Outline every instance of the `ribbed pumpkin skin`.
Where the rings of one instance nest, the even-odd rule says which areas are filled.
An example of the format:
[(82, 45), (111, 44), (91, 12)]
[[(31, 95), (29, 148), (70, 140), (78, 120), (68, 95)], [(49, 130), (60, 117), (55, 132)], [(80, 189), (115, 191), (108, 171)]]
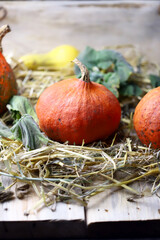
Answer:
[(41, 95), (38, 101), (36, 106), (36, 110), (41, 130), (45, 132), (48, 137), (56, 141), (62, 142), (69, 141), (70, 144), (74, 144), (81, 145), (84, 138), (85, 143), (89, 143), (97, 140), (106, 138), (114, 132), (118, 127), (120, 122), (121, 114), (121, 110), (120, 105), (118, 101), (114, 95), (105, 87), (99, 84), (92, 82), (85, 82), (79, 79), (74, 78), (61, 81), (54, 84), (47, 88)]
[(8, 63), (6, 61), (2, 53), (0, 51), (0, 114), (2, 114), (6, 109), (6, 105), (10, 99), (13, 95), (17, 94), (17, 87), (16, 80), (15, 78), (12, 70)]
[(160, 147), (160, 87), (158, 87), (148, 92), (141, 100), (136, 107), (133, 119), (134, 123), (134, 127), (138, 136), (142, 143), (148, 146), (151, 144), (151, 147), (156, 149)]

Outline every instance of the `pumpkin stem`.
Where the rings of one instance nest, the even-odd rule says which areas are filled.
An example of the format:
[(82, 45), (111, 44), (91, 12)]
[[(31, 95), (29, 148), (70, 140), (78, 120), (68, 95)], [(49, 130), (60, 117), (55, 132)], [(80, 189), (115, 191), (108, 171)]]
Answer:
[(80, 79), (85, 82), (89, 83), (90, 81), (89, 72), (85, 65), (84, 65), (76, 58), (72, 61), (80, 68), (81, 72), (81, 78)]
[(10, 27), (8, 26), (10, 25), (3, 25), (0, 29), (0, 52), (2, 52), (2, 47), (1, 42), (3, 38), (6, 34), (7, 33), (11, 31)]

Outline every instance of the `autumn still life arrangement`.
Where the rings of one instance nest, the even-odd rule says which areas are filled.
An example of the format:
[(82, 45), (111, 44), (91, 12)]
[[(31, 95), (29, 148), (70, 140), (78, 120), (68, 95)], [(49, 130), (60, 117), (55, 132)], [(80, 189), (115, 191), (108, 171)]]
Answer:
[[(138, 53), (135, 47), (131, 45), (123, 46), (112, 46), (97, 50), (87, 46), (82, 52), (70, 45), (59, 46), (45, 54), (30, 54), (17, 59), (12, 58), (6, 61), (0, 44), (0, 111), (1, 116), (0, 127), (0, 203), (14, 197), (11, 188), (21, 181), (28, 188), (32, 188), (40, 199), (36, 207), (42, 204), (49, 205), (56, 201), (66, 202), (72, 199), (86, 206), (89, 198), (107, 189), (118, 188), (125, 188), (134, 197), (145, 197), (145, 192), (133, 187), (131, 183), (143, 181), (150, 184), (150, 195), (156, 194), (160, 186), (159, 150), (160, 145), (160, 69), (157, 64), (148, 61)], [(0, 43), (2, 39), (10, 30), (10, 26), (2, 26), (0, 30)], [(4, 176), (11, 179), (10, 185), (4, 187), (3, 180)], [(20, 198), (25, 197), (21, 194)]]

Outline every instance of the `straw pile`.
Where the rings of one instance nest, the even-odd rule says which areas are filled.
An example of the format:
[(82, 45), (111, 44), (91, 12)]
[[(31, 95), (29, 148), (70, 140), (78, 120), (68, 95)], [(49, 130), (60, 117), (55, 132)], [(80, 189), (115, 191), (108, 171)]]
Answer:
[[(66, 201), (73, 199), (84, 205), (86, 205), (89, 198), (107, 189), (116, 188), (124, 188), (134, 196), (143, 197), (145, 193), (133, 188), (130, 184), (137, 181), (150, 182), (150, 194), (155, 194), (160, 187), (159, 178), (160, 174), (159, 165), (160, 162), (158, 150), (153, 150), (149, 147), (142, 146), (137, 137), (133, 128), (132, 117), (136, 104), (140, 99), (133, 97), (120, 99), (122, 110), (122, 120), (118, 132), (114, 135), (104, 142), (95, 142), (89, 145), (78, 146), (58, 143), (59, 142), (49, 141), (48, 145), (35, 150), (27, 151), (21, 142), (0, 138), (0, 175), (10, 177), (12, 180), (11, 185), (7, 186), (5, 190), (9, 190), (14, 185), (20, 182), (24, 182), (24, 188), (32, 187), (40, 199), (40, 202), (44, 202), (47, 205), (53, 203), (53, 201)], [(49, 69), (41, 69), (37, 71), (30, 71), (14, 59), (12, 59), (12, 63), (20, 90), (20, 94), (30, 99), (31, 103), (35, 105), (38, 98), (45, 88), (55, 82), (73, 76), (74, 73), (72, 68), (65, 68), (60, 71), (56, 71)], [(146, 93), (151, 87), (150, 80), (146, 78), (146, 72), (151, 71), (157, 71), (157, 65), (141, 59), (142, 75), (135, 79)], [(118, 46), (115, 48), (122, 52), (129, 62), (136, 68), (138, 65), (140, 57), (135, 48), (131, 46)], [(7, 125), (10, 120), (10, 113), (5, 113), (2, 119)], [(0, 201), (4, 200), (4, 196), (0, 195)], [(13, 195), (8, 195), (9, 199)]]

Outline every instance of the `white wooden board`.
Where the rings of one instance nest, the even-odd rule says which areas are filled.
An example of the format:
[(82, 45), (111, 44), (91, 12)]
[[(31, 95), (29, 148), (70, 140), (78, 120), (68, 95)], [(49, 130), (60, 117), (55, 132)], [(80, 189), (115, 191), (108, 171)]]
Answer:
[[(25, 237), (30, 239), (34, 237), (39, 238), (46, 238), (53, 237), (57, 238), (72, 237), (83, 237), (86, 235), (86, 231), (85, 214), (84, 207), (79, 205), (76, 203), (62, 203), (62, 202), (48, 206), (48, 207), (43, 204), (37, 205), (40, 207), (35, 207), (40, 199), (35, 193), (32, 188), (29, 193), (25, 195), (23, 199), (18, 199), (14, 193), (14, 199), (0, 204), (0, 237), (21, 239)], [(3, 186), (6, 187), (11, 184), (11, 179), (6, 177), (2, 177)], [(13, 186), (10, 190), (15, 192), (15, 188)]]
[[(153, 220), (160, 219), (160, 198), (156, 195), (143, 197), (134, 199), (133, 195), (128, 192), (122, 189), (117, 191), (109, 190), (106, 191), (101, 194), (94, 197), (90, 199), (87, 210), (87, 223), (88, 225), (93, 223), (100, 222), (109, 222), (126, 221), (130, 221)], [(134, 188), (139, 190), (139, 186), (135, 185)], [(127, 199), (131, 199), (131, 201), (129, 200)], [(133, 202), (132, 200), (133, 197)]]
[[(47, 207), (43, 204), (38, 204), (41, 198), (38, 197), (33, 190), (34, 189), (31, 189), (28, 194), (25, 195), (23, 199), (16, 198), (16, 194), (14, 194), (14, 199), (0, 204), (0, 221), (32, 221), (49, 220), (60, 221), (64, 220), (71, 221), (75, 220), (84, 221), (85, 218), (84, 213), (84, 207), (77, 204), (61, 203), (51, 205)], [(2, 181), (5, 188), (6, 187), (8, 186), (12, 183), (10, 178), (4, 177), (2, 177)], [(9, 189), (15, 193), (15, 188), (11, 187), (13, 188)]]

